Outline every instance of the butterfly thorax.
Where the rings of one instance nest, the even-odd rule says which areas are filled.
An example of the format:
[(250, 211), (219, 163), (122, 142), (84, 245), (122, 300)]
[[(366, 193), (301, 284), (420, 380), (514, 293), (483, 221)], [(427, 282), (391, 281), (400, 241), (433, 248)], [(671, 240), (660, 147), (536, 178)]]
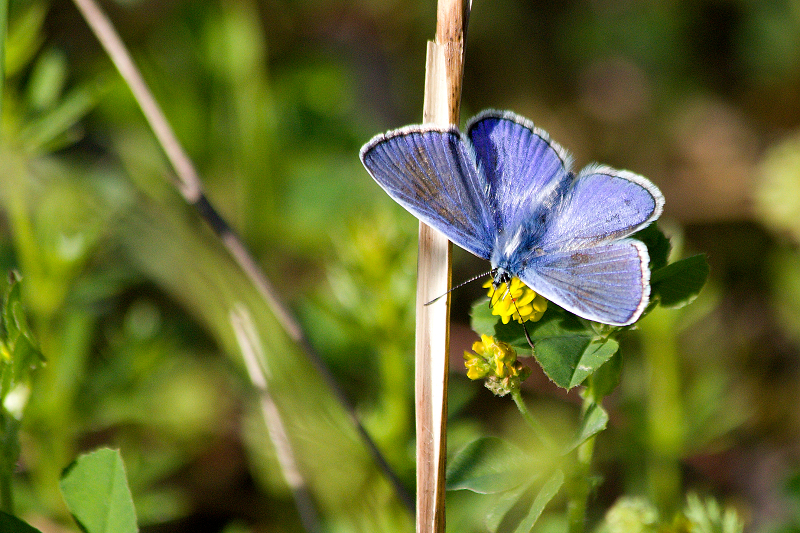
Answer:
[(492, 267), (496, 269), (498, 273), (505, 273), (511, 276), (518, 275), (527, 268), (530, 261), (544, 253), (541, 246), (544, 229), (544, 224), (522, 224), (513, 231), (502, 231), (498, 233), (490, 260)]

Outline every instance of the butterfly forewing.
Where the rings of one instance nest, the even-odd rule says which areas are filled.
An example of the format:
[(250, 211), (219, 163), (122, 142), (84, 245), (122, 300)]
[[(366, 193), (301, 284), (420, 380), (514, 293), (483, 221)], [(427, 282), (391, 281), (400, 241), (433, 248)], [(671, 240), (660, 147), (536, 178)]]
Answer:
[(472, 119), (468, 128), (468, 136), (474, 148), (477, 164), (488, 184), (490, 197), (497, 208), (494, 214), (497, 227), (502, 232), (507, 233), (538, 219), (540, 211), (554, 209), (571, 179), (568, 173), (570, 158), (565, 150), (549, 138), (547, 134), (522, 117), (509, 112), (487, 111)]
[(377, 136), (363, 147), (361, 153), (362, 162), (375, 180), (389, 195), (423, 222), (435, 228), (456, 244), (478, 256), (486, 259), (490, 257), (496, 231), (486, 195), (485, 180), (480, 176), (463, 140), (455, 128), (439, 129), (433, 126), (414, 126)]

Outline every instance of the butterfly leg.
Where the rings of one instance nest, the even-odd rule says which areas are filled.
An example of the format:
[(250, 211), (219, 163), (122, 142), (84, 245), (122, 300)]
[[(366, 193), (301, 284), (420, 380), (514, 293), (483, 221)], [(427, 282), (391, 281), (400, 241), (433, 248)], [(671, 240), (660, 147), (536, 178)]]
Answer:
[(533, 342), (529, 334), (524, 320), (522, 320), (522, 316), (517, 305), (516, 299), (512, 296), (511, 298), (515, 308), (516, 308), (518, 316), (520, 316), (521, 323), (527, 341), (530, 346), (532, 351), (532, 356), (535, 352), (535, 347)]
[[(493, 288), (495, 292), (501, 284), (506, 284), (506, 290), (500, 300), (504, 300), (510, 293), (511, 281), (512, 277), (509, 272), (501, 268), (495, 268), (490, 272), (493, 277)], [(526, 339), (532, 350), (532, 354), (535, 353), (535, 347), (518, 307), (515, 296), (510, 296), (521, 322)], [(494, 295), (493, 293), (489, 300), (490, 307), (492, 307), (492, 303), (494, 300)]]

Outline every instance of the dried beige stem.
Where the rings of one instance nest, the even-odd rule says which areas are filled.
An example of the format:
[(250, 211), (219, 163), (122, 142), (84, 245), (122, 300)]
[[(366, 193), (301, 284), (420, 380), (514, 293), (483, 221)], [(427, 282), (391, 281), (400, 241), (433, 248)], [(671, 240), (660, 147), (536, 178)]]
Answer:
[[(417, 533), (443, 533), (445, 529), (445, 487), (449, 322), (450, 295), (428, 306), (424, 304), (445, 293), (450, 287), (450, 258), (452, 245), (442, 234), (420, 222), (419, 237), (415, 375), (417, 451)], [(429, 42), (427, 53), (425, 99), (423, 117), (425, 123), (458, 124), (463, 66), (464, 38), (468, 8), (462, 0), (440, 0), (438, 5), (436, 42)]]

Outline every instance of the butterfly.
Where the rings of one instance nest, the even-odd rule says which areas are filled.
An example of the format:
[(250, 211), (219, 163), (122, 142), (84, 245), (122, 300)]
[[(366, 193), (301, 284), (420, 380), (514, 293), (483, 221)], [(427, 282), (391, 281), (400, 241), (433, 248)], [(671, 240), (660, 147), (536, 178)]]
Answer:
[(396, 201), (424, 223), (436, 229), (461, 248), (491, 262), (494, 288), (516, 276), (537, 293), (571, 313), (592, 321), (623, 327), (637, 321), (649, 302), (650, 288), (649, 254), (644, 243), (628, 237), (658, 218), (663, 211), (664, 197), (655, 185), (641, 175), (596, 164), (588, 165), (576, 175), (570, 170), (572, 159), (569, 153), (529, 120), (514, 113), (488, 110), (469, 120), (465, 135), (456, 126), (412, 125), (375, 136), (360, 150), (360, 159), (375, 181)]

